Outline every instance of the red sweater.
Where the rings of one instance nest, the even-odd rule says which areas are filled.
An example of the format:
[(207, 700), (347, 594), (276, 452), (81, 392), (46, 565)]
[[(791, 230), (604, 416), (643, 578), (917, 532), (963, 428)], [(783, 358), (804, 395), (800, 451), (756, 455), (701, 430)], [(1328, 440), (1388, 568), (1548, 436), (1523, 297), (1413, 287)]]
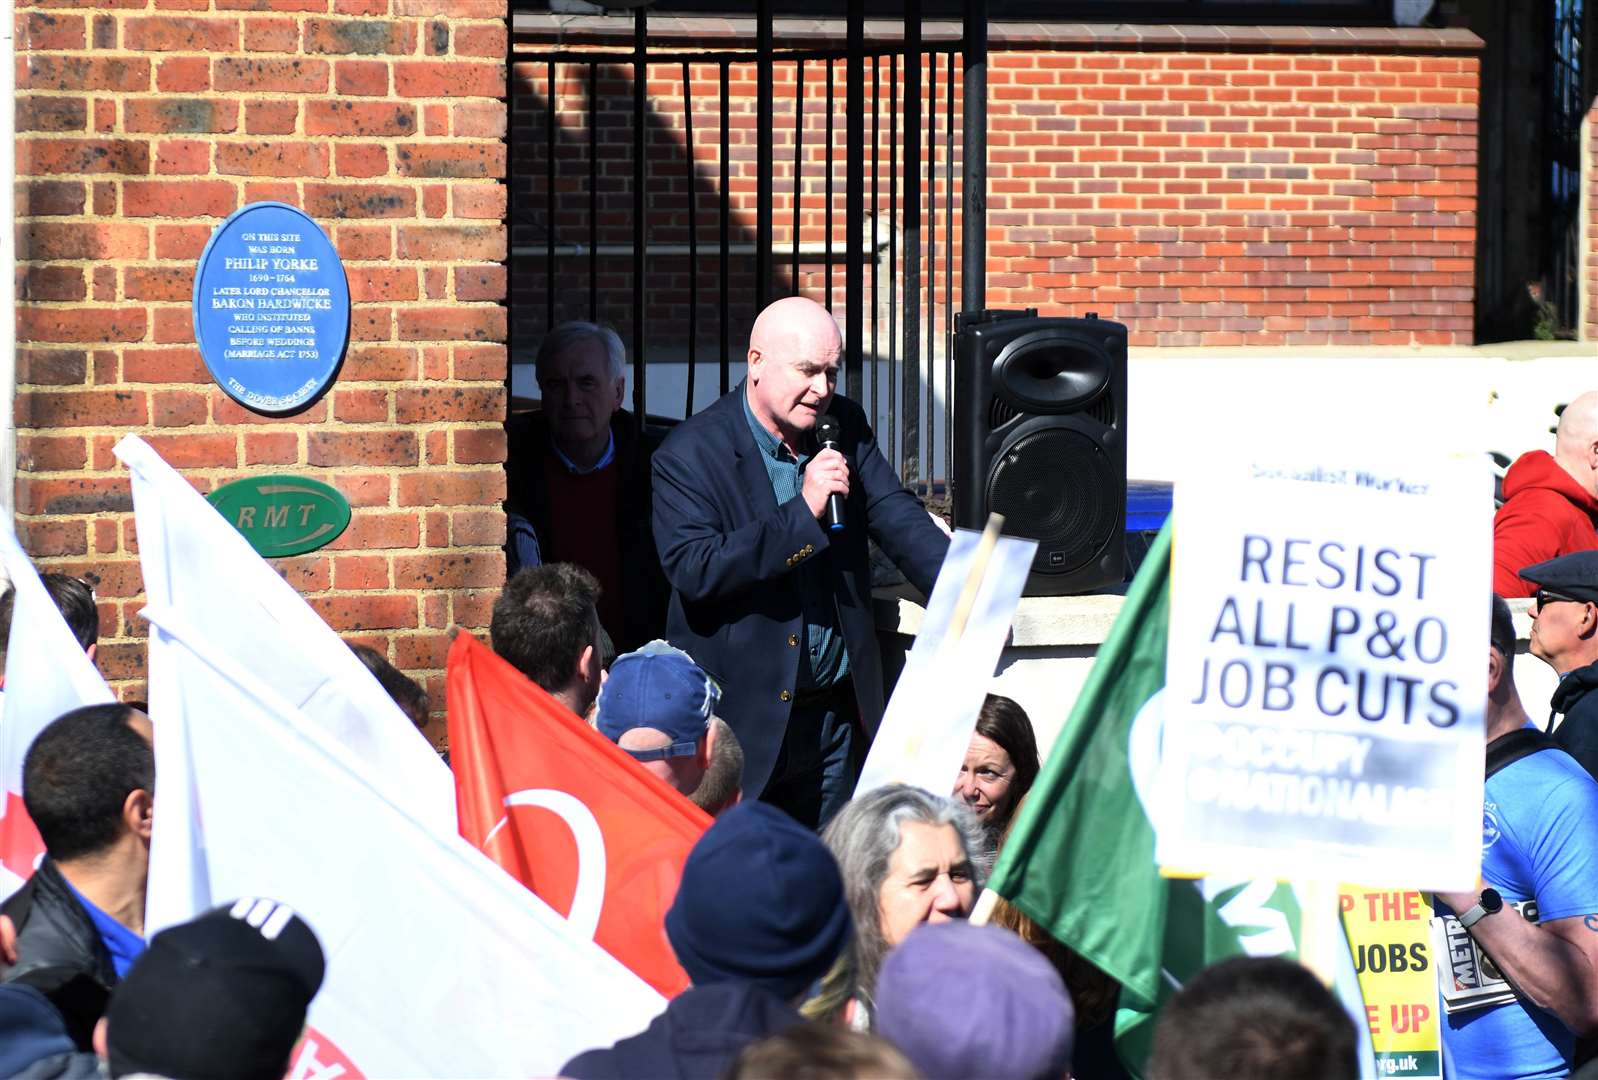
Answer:
[(1540, 562), (1577, 551), (1598, 549), (1598, 499), (1581, 487), (1549, 453), (1539, 450), (1523, 454), (1507, 471), (1502, 489), (1506, 500), (1494, 518), (1494, 591), (1505, 598), (1533, 596), (1536, 587), (1518, 576), (1518, 571)]
[(545, 456), (543, 476), (554, 526), (550, 547), (541, 554), (545, 562), (573, 562), (593, 574), (602, 588), (596, 605), (601, 623), (615, 641), (622, 630), (626, 604), (622, 592), (621, 558), (616, 525), (620, 469), (615, 461), (594, 472), (579, 475), (571, 473), (560, 464), (555, 453)]

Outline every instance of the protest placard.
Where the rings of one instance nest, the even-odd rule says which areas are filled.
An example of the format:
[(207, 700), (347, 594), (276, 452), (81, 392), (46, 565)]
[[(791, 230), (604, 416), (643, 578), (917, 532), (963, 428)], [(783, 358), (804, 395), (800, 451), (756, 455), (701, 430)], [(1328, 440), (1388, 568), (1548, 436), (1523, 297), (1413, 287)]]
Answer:
[(1285, 468), (1254, 465), (1181, 484), (1176, 489), (1167, 685), (1170, 695), (1163, 753), (1157, 856), (1163, 866), (1184, 872), (1227, 872), (1311, 881), (1364, 881), (1377, 888), (1472, 888), (1478, 877), (1492, 506), (1485, 467), (1443, 461), (1398, 472), (1330, 467)]
[(1442, 1077), (1437, 992), (1428, 925), (1431, 909), (1422, 894), (1412, 891), (1384, 891), (1345, 886), (1340, 892), (1340, 908), (1364, 1002), (1378, 1075), (1424, 1080)]
[(910, 784), (947, 795), (955, 786), (981, 707), (993, 677), (1037, 547), (1035, 540), (998, 536), (999, 525), (990, 524), (991, 537), (966, 529), (956, 530), (927, 606), (926, 615), (871, 746), (855, 790), (857, 796), (891, 782)]

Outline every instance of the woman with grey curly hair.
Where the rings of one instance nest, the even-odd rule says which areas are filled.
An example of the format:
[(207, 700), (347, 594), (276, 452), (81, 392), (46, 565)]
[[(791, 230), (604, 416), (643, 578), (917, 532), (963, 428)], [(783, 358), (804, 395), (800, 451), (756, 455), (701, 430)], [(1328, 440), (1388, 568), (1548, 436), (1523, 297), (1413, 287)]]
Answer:
[(811, 1019), (841, 1019), (858, 1030), (870, 1030), (875, 980), (887, 952), (920, 924), (966, 918), (981, 887), (982, 870), (977, 861), (983, 846), (982, 829), (972, 812), (955, 801), (908, 785), (894, 784), (875, 789), (850, 801), (827, 826), (821, 837), (840, 865), (847, 900), (855, 922), (855, 937), (849, 950), (823, 981), (819, 993), (800, 1010)]

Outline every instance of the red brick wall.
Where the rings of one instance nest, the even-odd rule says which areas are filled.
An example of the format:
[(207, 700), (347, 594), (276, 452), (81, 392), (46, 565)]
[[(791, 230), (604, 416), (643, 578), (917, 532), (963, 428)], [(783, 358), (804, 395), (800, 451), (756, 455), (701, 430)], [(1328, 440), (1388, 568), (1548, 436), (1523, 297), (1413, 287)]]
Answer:
[[(18, 524), (25, 546), (50, 568), (101, 575), (101, 669), (125, 695), (142, 693), (141, 587), (128, 481), (110, 449), (125, 432), (141, 432), (202, 491), (249, 473), (285, 471), (311, 475), (339, 486), (355, 507), (352, 525), (330, 548), (277, 565), (336, 628), (381, 647), (396, 664), (426, 679), (438, 709), (448, 627), (482, 627), (502, 578), (505, 289), (505, 2), (498, 0), (108, 0), (71, 9), (17, 4)], [(210, 382), (193, 341), (189, 301), (196, 258), (219, 219), (248, 202), (272, 199), (303, 206), (330, 234), (346, 265), (353, 301), (351, 345), (334, 390), (297, 416), (268, 419), (243, 410)]]
[[(1154, 49), (1085, 42), (1023, 43), (1016, 32), (997, 34), (990, 63), (988, 305), (1035, 306), (1050, 314), (1098, 313), (1127, 322), (1137, 345), (1467, 344), (1472, 335), (1479, 65), (1470, 42), (1389, 31), (1335, 49), (1305, 44), (1321, 38), (1291, 29), (1235, 49), (1218, 33), (1212, 45), (1174, 47), (1176, 28), (1140, 28), (1167, 33)], [(650, 242), (683, 241), (687, 194), (681, 67), (655, 64), (649, 74)], [(624, 58), (599, 80), (601, 243), (631, 243), (631, 69)], [(542, 246), (546, 235), (544, 131), (549, 82), (542, 62), (514, 65), (518, 96), (513, 177), (519, 203), (517, 242)], [(557, 241), (588, 243), (587, 88), (577, 64), (558, 68)], [(720, 169), (717, 67), (694, 65), (696, 195), (699, 243), (714, 249)], [(753, 65), (734, 65), (732, 155), (734, 242), (753, 239), (755, 164)], [(805, 70), (806, 152), (801, 182), (804, 241), (824, 238), (825, 68), (814, 61)], [(794, 68), (786, 64), (775, 74), (775, 244), (790, 243), (793, 189)], [(652, 259), (648, 290), (650, 341), (664, 345), (685, 340), (686, 260)], [(547, 312), (542, 256), (518, 261), (513, 309), (531, 339), (540, 334)], [(834, 242), (841, 256), (844, 244), (844, 68), (839, 63), (834, 102)], [(602, 268), (600, 314), (625, 327), (631, 319), (629, 266), (618, 256)], [(922, 267), (941, 293), (946, 270), (944, 168), (952, 167), (959, 207), (959, 77), (953, 162), (938, 158), (938, 257)], [(557, 317), (587, 316), (587, 261), (559, 262)], [(700, 341), (716, 336), (715, 263), (702, 253)], [(881, 107), (880, 214), (888, 215), (887, 99)], [(940, 56), (936, 108), (939, 146), (945, 137), (947, 70)], [(818, 261), (805, 260), (801, 288), (819, 298), (826, 292)], [(733, 352), (738, 355), (749, 311), (734, 311)], [(528, 49), (548, 48), (550, 39), (526, 33), (518, 41)], [(777, 292), (790, 286), (787, 259), (779, 254)], [(843, 280), (840, 257), (832, 290), (841, 305)], [(657, 47), (682, 46), (662, 32)]]

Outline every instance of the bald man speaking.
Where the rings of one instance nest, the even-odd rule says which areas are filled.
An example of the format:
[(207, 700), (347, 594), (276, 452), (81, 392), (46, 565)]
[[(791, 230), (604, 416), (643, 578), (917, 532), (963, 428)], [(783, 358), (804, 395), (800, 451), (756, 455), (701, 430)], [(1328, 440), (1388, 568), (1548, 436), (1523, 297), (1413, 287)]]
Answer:
[[(653, 523), (656, 542), (672, 592), (666, 634), (724, 688), (720, 711), (745, 750), (744, 788), (816, 829), (850, 798), (867, 739), (876, 731), (885, 703), (871, 604), (868, 534), (922, 593), (930, 592), (949, 542), (883, 458), (861, 407), (834, 393), (842, 344), (837, 324), (823, 306), (792, 296), (765, 308), (751, 332), (746, 381), (672, 431), (653, 459)], [(828, 414), (839, 427), (833, 448), (819, 446), (815, 429)], [(828, 502), (841, 496), (843, 513), (838, 528), (828, 527)]]

